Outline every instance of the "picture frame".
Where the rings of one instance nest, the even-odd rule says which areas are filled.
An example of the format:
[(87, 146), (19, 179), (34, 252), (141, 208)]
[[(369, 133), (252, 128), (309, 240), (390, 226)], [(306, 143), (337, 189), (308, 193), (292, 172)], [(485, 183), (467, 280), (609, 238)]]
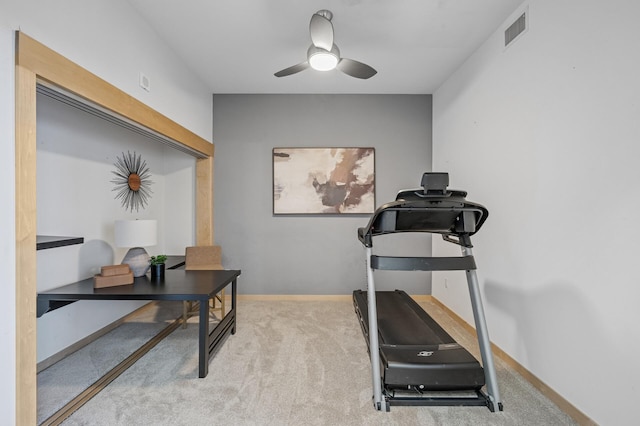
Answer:
[(273, 187), (273, 215), (321, 215), (370, 214), (375, 211), (375, 149), (371, 147), (316, 147), (312, 148), (300, 147), (279, 147), (272, 150)]

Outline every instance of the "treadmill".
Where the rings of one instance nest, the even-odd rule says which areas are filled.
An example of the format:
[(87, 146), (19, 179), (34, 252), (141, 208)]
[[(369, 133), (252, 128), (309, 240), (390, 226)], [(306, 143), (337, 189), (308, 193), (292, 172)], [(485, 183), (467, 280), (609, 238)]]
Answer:
[[(481, 205), (467, 201), (465, 191), (447, 189), (449, 182), (448, 173), (424, 173), (421, 182), (422, 188), (399, 191), (395, 201), (383, 205), (376, 210), (365, 228), (358, 228), (358, 237), (366, 249), (368, 290), (353, 291), (353, 302), (371, 357), (374, 408), (390, 412), (390, 405), (463, 405), (486, 406), (492, 412), (503, 410), (478, 282), (470, 237), (478, 231), (488, 216), (488, 210)], [(465, 270), (467, 278), (482, 361), (482, 365), (465, 349), (460, 345), (404, 291), (375, 291), (374, 270), (430, 271)], [(373, 237), (400, 232), (424, 232), (442, 235), (444, 240), (460, 246), (463, 254), (459, 257), (401, 257), (373, 255)]]

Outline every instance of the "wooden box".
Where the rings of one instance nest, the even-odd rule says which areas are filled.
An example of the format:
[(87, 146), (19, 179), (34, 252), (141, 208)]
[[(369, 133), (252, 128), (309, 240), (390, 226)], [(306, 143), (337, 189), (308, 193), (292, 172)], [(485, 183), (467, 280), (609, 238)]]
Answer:
[(125, 264), (118, 265), (110, 265), (101, 267), (101, 276), (106, 277), (116, 275), (122, 275), (131, 272), (129, 265)]
[(94, 276), (94, 288), (103, 288), (116, 286), (133, 284), (134, 280), (133, 273), (129, 272), (125, 274), (107, 276), (97, 275)]

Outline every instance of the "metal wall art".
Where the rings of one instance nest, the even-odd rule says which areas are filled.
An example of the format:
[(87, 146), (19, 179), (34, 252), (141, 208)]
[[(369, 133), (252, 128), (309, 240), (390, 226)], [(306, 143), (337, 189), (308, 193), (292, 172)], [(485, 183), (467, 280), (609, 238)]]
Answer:
[(120, 199), (122, 207), (133, 212), (135, 207), (136, 213), (140, 208), (144, 209), (153, 191), (150, 188), (153, 183), (150, 179), (151, 175), (150, 170), (145, 161), (138, 154), (127, 152), (127, 154), (122, 153), (122, 157), (118, 157), (115, 164), (116, 170), (111, 172), (117, 177), (110, 181), (116, 185), (113, 191), (117, 191), (116, 199)]
[(375, 209), (375, 173), (374, 148), (274, 148), (272, 156), (273, 162), (273, 214), (372, 214)]

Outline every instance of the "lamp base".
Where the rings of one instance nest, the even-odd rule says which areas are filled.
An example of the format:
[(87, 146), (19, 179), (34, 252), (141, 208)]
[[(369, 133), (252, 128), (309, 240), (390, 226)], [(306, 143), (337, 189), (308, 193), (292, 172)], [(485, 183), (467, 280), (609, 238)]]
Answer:
[(132, 272), (134, 277), (140, 277), (144, 275), (149, 268), (149, 256), (145, 249), (141, 247), (136, 247), (130, 249), (122, 260), (121, 264), (128, 264)]

